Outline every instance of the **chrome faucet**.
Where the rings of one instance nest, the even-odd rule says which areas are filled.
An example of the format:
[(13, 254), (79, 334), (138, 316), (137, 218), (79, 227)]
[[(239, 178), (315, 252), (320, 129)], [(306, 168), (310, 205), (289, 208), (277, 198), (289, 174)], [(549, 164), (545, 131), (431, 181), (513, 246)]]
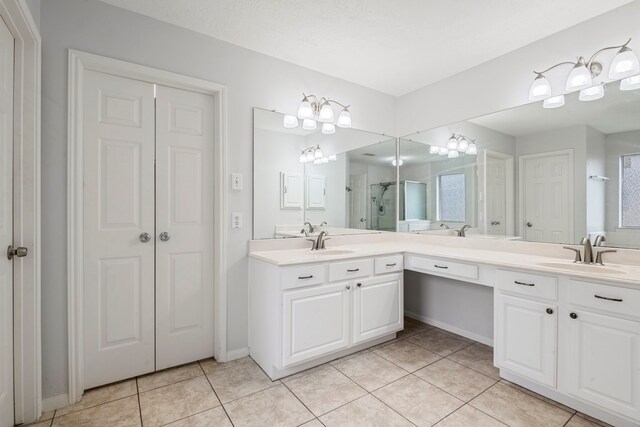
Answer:
[(598, 247), (602, 246), (602, 242), (605, 242), (606, 240), (605, 236), (603, 235), (597, 235), (594, 242), (593, 246), (596, 247)]
[(328, 232), (324, 231), (321, 231), (318, 236), (317, 239), (307, 239), (307, 240), (312, 242), (312, 245), (311, 250), (317, 250), (326, 249), (325, 244), (326, 240), (330, 240), (331, 238), (325, 236), (328, 236)]
[(466, 230), (470, 229), (471, 227), (472, 226), (466, 224), (458, 230), (457, 231), (458, 237), (466, 237)]
[(582, 262), (585, 264), (589, 264), (593, 263), (593, 248), (590, 240), (588, 237), (584, 237), (581, 241), (581, 243), (583, 246), (583, 258)]
[(305, 227), (306, 226), (308, 225), (309, 231), (309, 233), (313, 233), (315, 230), (315, 229), (311, 223), (307, 221), (307, 222), (304, 223)]
[(447, 224), (444, 223), (440, 224), (440, 226), (441, 228), (450, 229), (450, 228)]
[[(604, 265), (603, 260), (603, 253), (614, 253), (618, 251), (614, 250), (606, 250), (596, 251), (596, 256), (594, 261), (594, 254), (593, 247), (589, 238), (585, 237), (581, 239), (580, 245), (583, 245), (583, 257), (581, 257), (581, 253), (579, 249), (567, 246), (562, 247), (565, 249), (571, 250), (575, 252), (575, 256), (574, 263), (581, 262), (585, 264), (591, 264), (595, 263), (600, 265)], [(596, 242), (600, 243), (604, 240), (604, 236), (596, 236)], [(602, 237), (602, 239), (598, 239), (598, 237)], [(597, 244), (594, 246), (598, 246)]]

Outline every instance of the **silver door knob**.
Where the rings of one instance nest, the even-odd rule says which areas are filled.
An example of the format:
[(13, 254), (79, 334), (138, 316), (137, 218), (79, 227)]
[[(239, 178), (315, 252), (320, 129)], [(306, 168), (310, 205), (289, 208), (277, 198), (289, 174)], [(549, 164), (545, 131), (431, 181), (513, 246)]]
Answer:
[(360, 222), (364, 222), (367, 220), (364, 218), (360, 218)]
[(29, 250), (25, 247), (13, 247), (11, 244), (7, 249), (7, 257), (10, 261), (11, 260), (15, 257), (23, 257), (27, 256)]
[(171, 237), (168, 232), (161, 232), (159, 236), (160, 240), (164, 242), (169, 241)]
[(139, 235), (139, 239), (142, 243), (146, 243), (150, 241), (151, 239), (151, 237), (149, 233), (144, 232)]

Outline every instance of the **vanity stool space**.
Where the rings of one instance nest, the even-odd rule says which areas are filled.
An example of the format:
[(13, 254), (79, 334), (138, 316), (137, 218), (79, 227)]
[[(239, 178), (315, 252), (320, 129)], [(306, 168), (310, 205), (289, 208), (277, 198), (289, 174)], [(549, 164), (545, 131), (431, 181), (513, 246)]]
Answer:
[(403, 254), (394, 254), (377, 257), (359, 258), (342, 261), (322, 262), (320, 255), (319, 262), (296, 265), (280, 266), (255, 258), (250, 258), (249, 271), (250, 293), (250, 354), (272, 380), (278, 379), (342, 356), (394, 338), (396, 333), (404, 328), (403, 271)]

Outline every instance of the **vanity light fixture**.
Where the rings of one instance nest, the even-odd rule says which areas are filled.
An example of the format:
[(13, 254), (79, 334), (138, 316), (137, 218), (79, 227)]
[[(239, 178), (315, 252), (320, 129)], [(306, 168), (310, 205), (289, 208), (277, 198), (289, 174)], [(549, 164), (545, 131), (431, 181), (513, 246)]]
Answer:
[(441, 148), (435, 145), (431, 145), (429, 151), (430, 154), (438, 154)]
[[(303, 99), (298, 107), (297, 118), (303, 120), (303, 129), (308, 130), (314, 130), (317, 128), (316, 121), (323, 123), (322, 128), (323, 134), (331, 134), (335, 133), (335, 126), (342, 128), (350, 128), (352, 124), (349, 110), (349, 106), (332, 99), (323, 97), (319, 98), (314, 95), (307, 95), (303, 93)], [(284, 128), (291, 128), (298, 126), (297, 120), (294, 122), (289, 115), (285, 115), (284, 122)], [(336, 121), (332, 104), (339, 106), (341, 110)]]
[(323, 164), (335, 161), (337, 161), (337, 155), (325, 156), (321, 148), (317, 145), (316, 147), (310, 147), (303, 150), (302, 151), (299, 158), (299, 162), (305, 164), (303, 163)]
[(475, 141), (464, 135), (460, 134), (453, 133), (447, 142), (445, 149), (438, 149), (440, 150), (438, 154), (443, 155), (448, 155), (449, 158), (454, 158), (458, 157), (460, 153), (471, 155), (477, 154), (477, 146), (475, 143)]
[[(604, 88), (601, 83), (594, 87), (593, 80), (601, 74), (603, 68), (601, 62), (594, 61), (600, 53), (608, 50), (619, 49), (609, 67), (608, 77), (610, 80), (625, 79), (621, 83), (621, 90), (633, 90), (631, 89), (622, 89), (623, 85), (626, 87), (633, 83), (626, 78), (632, 78), (640, 72), (640, 64), (638, 58), (628, 46), (630, 39), (622, 45), (602, 48), (592, 55), (588, 61), (581, 55), (576, 62), (561, 62), (540, 72), (534, 71), (536, 76), (529, 89), (529, 101), (535, 101), (544, 100), (543, 108), (557, 108), (564, 105), (564, 99), (563, 95), (552, 96), (551, 85), (544, 74), (555, 68), (564, 65), (574, 65), (566, 78), (565, 87), (565, 92), (581, 91), (579, 97), (580, 101), (589, 101), (599, 99), (604, 96)], [(640, 77), (638, 77), (638, 86), (640, 86)]]
[(284, 116), (283, 123), (284, 128), (290, 129), (293, 128), (297, 128), (299, 124), (297, 117), (292, 115), (285, 114)]
[(328, 135), (333, 134), (336, 132), (335, 125), (332, 123), (323, 123), (322, 126), (322, 134), (324, 134)]
[(440, 147), (439, 150), (438, 154), (441, 156), (447, 155), (449, 150), (445, 147)]
[(469, 146), (465, 154), (470, 155), (477, 155), (477, 146), (475, 142), (470, 142)]
[(634, 76), (623, 79), (620, 83), (620, 90), (625, 91), (640, 89), (640, 74)]
[(311, 119), (303, 119), (303, 129), (306, 130), (315, 130), (317, 127), (316, 121)]

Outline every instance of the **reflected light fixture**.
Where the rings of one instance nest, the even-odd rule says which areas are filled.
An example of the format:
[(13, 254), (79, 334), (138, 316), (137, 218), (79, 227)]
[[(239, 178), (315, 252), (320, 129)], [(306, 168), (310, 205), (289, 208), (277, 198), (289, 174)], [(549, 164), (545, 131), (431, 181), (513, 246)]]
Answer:
[(304, 149), (301, 153), (299, 158), (299, 162), (304, 164), (307, 163), (312, 163), (316, 165), (337, 161), (337, 155), (334, 154), (326, 157), (318, 144), (317, 146)]
[(625, 91), (640, 89), (640, 74), (634, 76), (625, 78), (626, 79), (621, 80), (620, 85), (620, 90)]
[[(451, 158), (455, 158), (459, 156), (460, 153), (466, 154), (473, 155), (477, 154), (477, 147), (475, 141), (464, 135), (460, 134), (453, 133), (447, 142), (445, 149), (440, 148), (438, 154), (443, 155), (447, 155)], [(454, 151), (457, 154), (453, 154)]]
[(396, 158), (393, 158), (391, 163), (394, 167), (397, 166), (402, 166), (404, 163), (403, 159), (399, 158), (397, 161)]
[(332, 123), (323, 123), (322, 126), (322, 133), (326, 135), (334, 134), (336, 132), (335, 125)]
[(448, 158), (455, 158), (459, 157), (459, 152), (456, 150), (450, 150), (448, 153)]
[(429, 151), (430, 154), (438, 154), (441, 148), (435, 145), (431, 145)]
[[(609, 66), (608, 79), (613, 80), (631, 78), (640, 73), (640, 64), (637, 56), (628, 46), (631, 39), (622, 45), (605, 47), (597, 51), (587, 60), (581, 56), (574, 62), (561, 62), (543, 71), (533, 71), (536, 76), (529, 89), (529, 101), (536, 101), (543, 100), (543, 108), (557, 108), (564, 105), (564, 99), (563, 95), (552, 96), (551, 86), (544, 73), (563, 65), (573, 65), (565, 81), (565, 92), (581, 91), (579, 97), (580, 101), (589, 101), (599, 99), (604, 96), (604, 87), (599, 83), (594, 86), (594, 79), (601, 75), (603, 67), (601, 62), (595, 60), (604, 51), (618, 49), (617, 53)], [(620, 90), (633, 90), (623, 88), (633, 84), (633, 81), (622, 81)]]
[(471, 142), (466, 152), (466, 154), (471, 155), (477, 155), (477, 146), (475, 142)]
[(293, 128), (297, 128), (299, 124), (297, 117), (292, 115), (285, 114), (283, 120), (283, 124), (284, 128), (290, 129)]
[(448, 149), (444, 147), (440, 147), (439, 150), (438, 154), (442, 156), (447, 155), (449, 150)]
[[(335, 133), (335, 127), (346, 128), (351, 128), (352, 124), (349, 106), (332, 99), (323, 97), (319, 98), (314, 95), (307, 95), (303, 93), (303, 98), (298, 108), (297, 117), (289, 115), (285, 115), (283, 123), (285, 128), (293, 128), (298, 126), (298, 119), (303, 120), (303, 129), (308, 130), (313, 130), (317, 129), (317, 121), (323, 123), (322, 130), (322, 134), (331, 134)], [(335, 116), (332, 104), (342, 107), (336, 121)]]
[(303, 122), (303, 126), (302, 126), (304, 130), (315, 130), (317, 127), (316, 121), (311, 119), (304, 119)]

